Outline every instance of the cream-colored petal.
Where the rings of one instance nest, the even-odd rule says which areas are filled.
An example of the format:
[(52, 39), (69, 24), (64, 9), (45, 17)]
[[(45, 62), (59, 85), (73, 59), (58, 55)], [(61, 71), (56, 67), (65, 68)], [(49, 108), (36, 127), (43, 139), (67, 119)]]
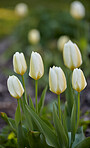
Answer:
[(11, 95), (12, 96), (16, 98), (17, 96), (17, 95), (13, 87), (12, 80), (12, 76), (9, 76), (8, 81), (7, 79), (7, 83), (8, 89)]
[(69, 68), (71, 67), (71, 63), (70, 50), (70, 45), (69, 47), (70, 41), (67, 43), (65, 43), (63, 53), (64, 64)]
[(81, 84), (82, 84), (81, 87), (82, 85), (81, 90), (83, 90), (87, 85), (87, 83), (83, 73), (81, 69), (81, 81), (82, 79)]
[(39, 70), (39, 65), (38, 60), (34, 52), (32, 52), (30, 62), (30, 76), (35, 79), (37, 79), (37, 77)]
[(40, 55), (36, 52), (32, 52), (30, 62), (30, 71), (29, 75), (33, 78), (37, 80), (37, 79), (41, 78), (44, 73), (44, 67), (42, 59)]
[(53, 68), (50, 68), (49, 73), (49, 82), (50, 90), (55, 93), (56, 93), (57, 89), (57, 76)]
[(75, 44), (74, 44), (76, 51), (77, 56), (76, 67), (79, 67), (82, 63), (82, 59), (80, 51), (77, 45)]
[(17, 98), (20, 98), (24, 92), (23, 86), (22, 85), (18, 78), (15, 76), (13, 76), (13, 80), (12, 81), (13, 87), (17, 95)]
[(27, 68), (27, 66), (25, 58), (23, 53), (21, 53), (20, 56), (20, 61), (22, 65), (22, 68), (21, 73), (24, 74), (26, 72)]

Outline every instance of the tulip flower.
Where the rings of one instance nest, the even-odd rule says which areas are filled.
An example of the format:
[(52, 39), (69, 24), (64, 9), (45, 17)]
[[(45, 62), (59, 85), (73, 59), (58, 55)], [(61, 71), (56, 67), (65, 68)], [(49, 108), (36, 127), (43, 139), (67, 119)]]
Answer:
[(78, 68), (82, 63), (82, 59), (80, 51), (77, 45), (74, 43), (70, 41), (69, 40), (66, 44), (65, 42), (63, 53), (64, 64), (70, 69), (73, 70), (74, 68)]
[(38, 30), (36, 29), (31, 29), (33, 30), (29, 31), (28, 35), (28, 39), (30, 43), (34, 45), (35, 44), (37, 44), (40, 40), (40, 34)]
[(73, 17), (76, 19), (82, 19), (85, 15), (85, 8), (82, 3), (78, 1), (75, 1), (71, 3), (70, 9), (70, 13), (72, 16)]
[(63, 70), (59, 67), (52, 66), (54, 67), (52, 68), (50, 68), (49, 73), (49, 82), (50, 90), (56, 94), (58, 95), (58, 102), (59, 116), (60, 120), (61, 119), (61, 115), (60, 102), (60, 95), (63, 91), (64, 92), (67, 87), (66, 80)]
[(58, 39), (57, 44), (58, 50), (63, 51), (64, 47), (65, 46), (63, 45), (69, 41), (69, 37), (65, 35), (63, 36), (62, 36)]
[(17, 4), (15, 8), (15, 12), (18, 16), (23, 17), (25, 17), (28, 13), (28, 8), (27, 4), (23, 3), (18, 3), (20, 4)]
[(21, 83), (17, 77), (13, 75), (14, 76), (9, 76), (8, 81), (7, 79), (7, 84), (9, 92), (10, 92), (11, 96), (17, 99), (18, 99), (23, 95), (24, 91), (23, 87)]
[(13, 57), (13, 62), (14, 70), (17, 74), (24, 75), (25, 71), (26, 73), (27, 67), (24, 55), (23, 53), (16, 52)]
[(49, 73), (49, 82), (50, 90), (58, 95), (65, 91), (66, 87), (67, 87), (66, 83), (66, 79), (63, 71), (60, 67), (57, 67), (53, 66), (53, 68), (50, 68)]
[(41, 78), (43, 76), (44, 72), (44, 67), (42, 59), (39, 53), (35, 52), (32, 52), (30, 62), (30, 67), (29, 76), (33, 78), (34, 80), (35, 78), (35, 95), (36, 107), (36, 111), (38, 114), (38, 108), (37, 95), (38, 91), (37, 93), (38, 87), (38, 81), (37, 80)]
[(35, 52), (32, 52), (30, 62), (30, 69), (29, 76), (36, 80), (40, 79), (43, 75), (44, 73), (44, 67), (42, 59), (39, 53)]
[(75, 68), (77, 69), (74, 69), (72, 76), (72, 83), (73, 89), (74, 89), (79, 92), (81, 92), (87, 85), (83, 72), (81, 69)]
[(77, 103), (78, 101), (77, 106), (77, 127), (78, 129), (80, 115), (80, 92), (87, 86), (87, 82), (86, 81), (83, 73), (81, 69), (75, 68), (77, 69), (74, 69), (72, 76), (72, 83), (73, 89), (75, 89), (78, 93), (78, 98), (77, 98), (78, 100)]

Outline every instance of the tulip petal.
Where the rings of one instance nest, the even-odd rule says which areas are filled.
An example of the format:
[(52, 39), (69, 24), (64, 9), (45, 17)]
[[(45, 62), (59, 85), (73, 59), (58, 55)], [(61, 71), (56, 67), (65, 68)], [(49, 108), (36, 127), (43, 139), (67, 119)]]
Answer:
[(9, 76), (8, 81), (7, 79), (7, 83), (8, 89), (11, 95), (12, 96), (16, 98), (17, 96), (16, 91), (15, 93), (14, 88), (12, 82), (12, 76)]
[(63, 52), (64, 64), (68, 67), (69, 67), (70, 69), (71, 65), (70, 52), (70, 47), (69, 49), (68, 43), (65, 43)]
[(57, 87), (57, 76), (53, 68), (50, 68), (49, 75), (49, 80), (50, 90), (55, 93), (56, 93)]

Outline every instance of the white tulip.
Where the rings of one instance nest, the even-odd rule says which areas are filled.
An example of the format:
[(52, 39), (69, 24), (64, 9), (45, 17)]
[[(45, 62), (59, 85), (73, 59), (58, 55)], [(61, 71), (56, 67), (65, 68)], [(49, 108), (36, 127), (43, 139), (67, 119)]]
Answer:
[(82, 70), (77, 68), (75, 69), (74, 70), (72, 76), (72, 83), (73, 89), (74, 89), (79, 92), (80, 92), (87, 86), (87, 82), (86, 81)]
[(13, 63), (14, 71), (18, 74), (22, 75), (26, 72), (27, 68), (27, 67), (24, 55), (23, 53), (16, 52), (13, 56)]
[(17, 77), (13, 75), (14, 76), (9, 76), (8, 81), (7, 79), (7, 84), (9, 92), (10, 92), (11, 96), (17, 99), (18, 99), (23, 95), (24, 91), (23, 87), (21, 83)]
[(64, 44), (68, 42), (69, 41), (69, 37), (65, 35), (63, 36), (62, 36), (58, 39), (57, 44), (58, 49), (61, 51), (63, 51), (64, 47)]
[(49, 73), (49, 81), (50, 91), (51, 91), (57, 94), (58, 95), (65, 91), (65, 90), (67, 87), (65, 75), (63, 71), (60, 67), (57, 67), (53, 66), (53, 68), (50, 68)]
[(28, 13), (28, 8), (27, 4), (23, 3), (18, 3), (20, 4), (17, 4), (15, 8), (15, 12), (18, 16), (23, 17), (27, 15)]
[(85, 15), (85, 9), (82, 3), (78, 1), (74, 1), (73, 3), (72, 1), (70, 8), (70, 12), (72, 16), (73, 17), (77, 19), (82, 19)]
[(28, 35), (28, 39), (31, 44), (37, 44), (40, 40), (40, 34), (38, 30), (36, 29), (31, 29), (33, 30), (29, 31)]
[(73, 43), (70, 41), (68, 41), (64, 46), (63, 54), (64, 64), (69, 68), (72, 70), (75, 68), (78, 68), (82, 63), (82, 59), (80, 51), (78, 47), (75, 43)]
[(32, 52), (30, 62), (30, 69), (29, 76), (36, 80), (40, 79), (43, 75), (44, 73), (44, 67), (42, 59), (39, 53), (35, 52)]

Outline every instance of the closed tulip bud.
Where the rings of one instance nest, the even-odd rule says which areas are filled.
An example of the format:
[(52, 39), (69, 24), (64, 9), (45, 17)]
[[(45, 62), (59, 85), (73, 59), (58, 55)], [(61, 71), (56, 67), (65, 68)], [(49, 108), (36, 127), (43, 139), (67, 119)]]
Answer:
[(64, 63), (69, 69), (73, 70), (74, 68), (78, 68), (82, 63), (82, 59), (80, 51), (78, 47), (75, 43), (73, 43), (70, 41), (68, 41), (64, 46), (63, 55)]
[(76, 19), (82, 19), (85, 15), (85, 9), (82, 3), (78, 1), (74, 1), (73, 3), (72, 1), (70, 8), (70, 12), (73, 18), (74, 17)]
[(33, 30), (29, 31), (28, 35), (28, 39), (31, 44), (37, 44), (40, 40), (40, 34), (38, 30), (36, 29), (31, 29)]
[(81, 69), (75, 68), (77, 69), (74, 69), (72, 76), (72, 83), (73, 89), (74, 89), (79, 92), (81, 92), (87, 85), (84, 75)]
[(13, 56), (13, 61), (14, 71), (18, 74), (22, 75), (26, 72), (27, 68), (27, 67), (24, 55), (23, 53), (16, 52)]
[(69, 37), (64, 35), (65, 36), (62, 36), (58, 39), (57, 44), (58, 50), (63, 51), (64, 47), (64, 44), (68, 42), (69, 41)]
[(28, 6), (24, 3), (21, 3), (17, 4), (15, 8), (15, 12), (18, 16), (23, 17), (25, 17), (28, 13)]
[(36, 80), (40, 79), (43, 75), (44, 73), (44, 67), (42, 59), (39, 53), (35, 52), (32, 52), (30, 62), (30, 69), (29, 76)]
[(17, 99), (18, 99), (23, 95), (24, 91), (23, 87), (21, 83), (17, 77), (13, 75), (14, 76), (9, 76), (8, 81), (7, 79), (7, 84), (9, 92), (10, 92), (11, 96)]
[(54, 67), (52, 68), (50, 68), (49, 73), (49, 82), (50, 90), (56, 94), (58, 95), (65, 91), (65, 90), (67, 87), (66, 80), (63, 70), (59, 67), (52, 66)]

